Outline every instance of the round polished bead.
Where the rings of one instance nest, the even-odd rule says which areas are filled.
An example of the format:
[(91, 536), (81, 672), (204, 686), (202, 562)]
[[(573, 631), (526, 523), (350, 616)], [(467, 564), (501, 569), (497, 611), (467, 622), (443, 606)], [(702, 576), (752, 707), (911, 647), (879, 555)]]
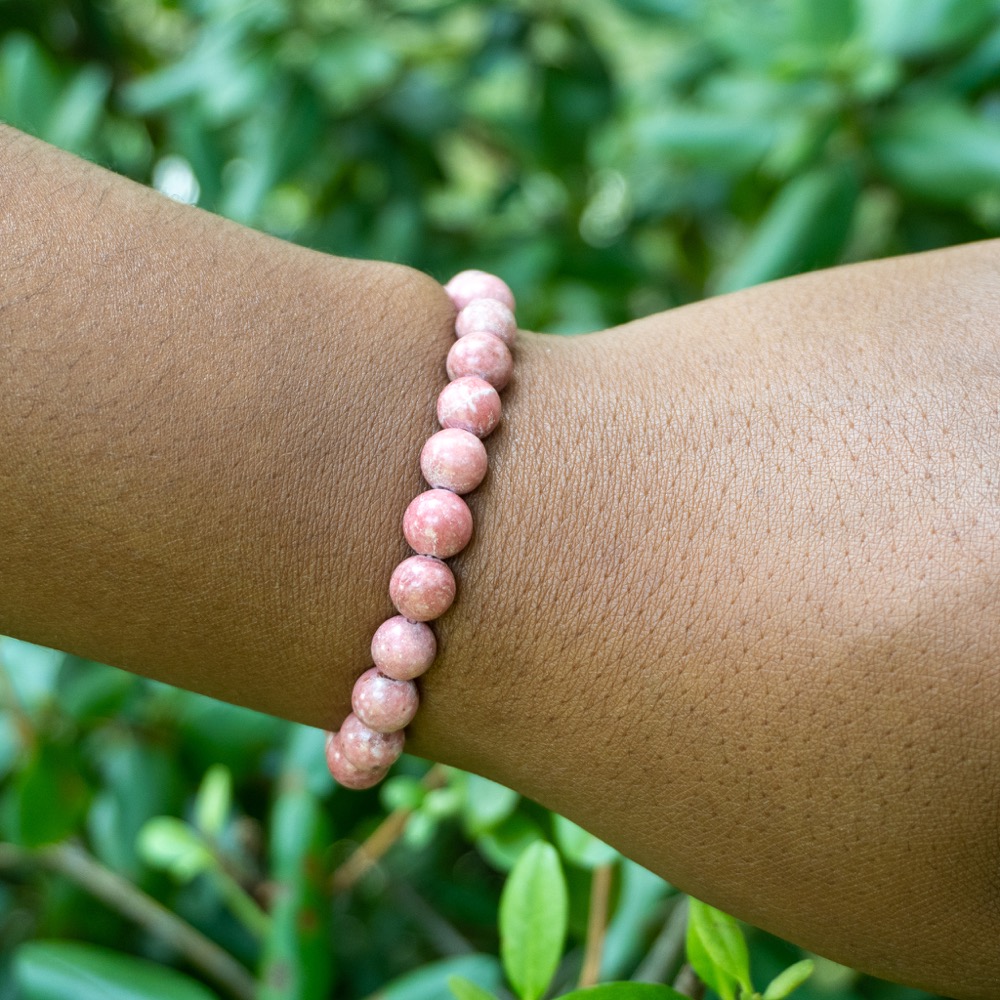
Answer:
[(420, 463), (423, 475), (430, 486), (447, 489), (459, 494), (465, 494), (475, 489), (485, 476), (488, 466), (488, 456), (482, 441), (473, 434), (460, 428), (452, 428), (437, 432), (428, 439), (421, 452)]
[(365, 725), (353, 712), (345, 719), (337, 735), (340, 748), (344, 757), (359, 770), (377, 770), (383, 772), (401, 755), (405, 740), (403, 731), (384, 733), (378, 732)]
[(404, 537), (417, 554), (433, 556), (442, 559), (450, 558), (465, 548), (472, 536), (473, 525), (472, 514), (464, 500), (454, 493), (445, 489), (432, 489), (419, 494), (409, 505), (404, 513), (403, 524)]
[(513, 371), (513, 358), (509, 349), (501, 339), (489, 333), (472, 332), (454, 342), (447, 356), (446, 365), (448, 375), (452, 379), (468, 376), (477, 376), (488, 382), (500, 391), (507, 385)]
[(456, 321), (456, 335), (461, 338), (473, 333), (482, 332), (491, 334), (499, 338), (508, 346), (512, 346), (516, 338), (517, 324), (513, 313), (504, 303), (494, 299), (485, 298), (472, 301), (459, 312)]
[(471, 301), (481, 298), (491, 298), (501, 301), (512, 310), (515, 308), (514, 296), (507, 284), (497, 277), (481, 270), (466, 270), (455, 275), (444, 287), (457, 309), (461, 310)]
[(417, 554), (404, 560), (394, 570), (389, 584), (390, 597), (397, 610), (406, 618), (416, 621), (430, 621), (440, 616), (450, 607), (454, 599), (456, 590), (455, 579), (449, 567), (438, 559)]
[(411, 621), (401, 615), (397, 615), (384, 622), (376, 631), (372, 639), (371, 650), (373, 662), (381, 673), (396, 680), (409, 680), (421, 675), (430, 667), (436, 655), (437, 647), (436, 639), (430, 626), (421, 621)]
[(332, 776), (339, 784), (350, 789), (359, 790), (372, 787), (380, 781), (385, 776), (387, 769), (362, 769), (357, 767), (347, 759), (343, 752), (338, 733), (327, 733), (325, 752), (328, 769)]
[(463, 429), (481, 438), (488, 436), (499, 423), (501, 412), (501, 403), (496, 389), (486, 381), (476, 376), (465, 376), (452, 381), (441, 391), (437, 403), (437, 416), (442, 427)]
[(382, 675), (377, 668), (372, 667), (360, 676), (354, 686), (352, 694), (352, 706), (354, 713), (362, 723), (378, 733), (389, 733), (404, 729), (415, 715), (419, 704), (419, 695), (415, 684), (411, 680), (401, 681)]

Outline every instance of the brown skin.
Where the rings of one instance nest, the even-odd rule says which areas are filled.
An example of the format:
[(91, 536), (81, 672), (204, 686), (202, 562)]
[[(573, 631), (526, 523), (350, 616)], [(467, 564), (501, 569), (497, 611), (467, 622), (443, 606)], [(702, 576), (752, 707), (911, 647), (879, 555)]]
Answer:
[[(471, 498), (477, 537), (455, 563), (461, 595), (437, 627), (443, 652), (422, 683), (422, 707), (408, 734), (412, 752), (489, 775), (564, 813), (683, 889), (840, 962), (965, 1000), (1000, 995), (998, 812), (1000, 805), (1000, 394), (1000, 244), (989, 243), (817, 273), (687, 307), (572, 340), (523, 334), (501, 429), (490, 439), (491, 475)], [(454, 313), (438, 283), (406, 268), (323, 257), (188, 208), (0, 127), (0, 460), (0, 630), (315, 726), (334, 727), (345, 714), (375, 626), (391, 612), (385, 584), (405, 549), (400, 514), (422, 485), (415, 457), (430, 432)]]

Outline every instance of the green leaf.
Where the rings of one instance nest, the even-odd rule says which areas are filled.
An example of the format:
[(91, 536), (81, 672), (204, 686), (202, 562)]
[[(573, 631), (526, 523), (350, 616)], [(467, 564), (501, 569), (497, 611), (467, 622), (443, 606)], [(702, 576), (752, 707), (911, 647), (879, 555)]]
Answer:
[(562, 996), (559, 1000), (689, 1000), (684, 995), (666, 985), (631, 982), (614, 982), (577, 990)]
[(853, 171), (844, 166), (818, 168), (800, 175), (785, 185), (775, 198), (740, 253), (717, 283), (717, 291), (726, 292), (835, 263), (847, 237), (858, 192), (857, 181)]
[(66, 653), (8, 637), (0, 637), (0, 664), (6, 671), (15, 695), (28, 711), (34, 711), (53, 698), (61, 666), (66, 658)]
[(747, 993), (754, 992), (750, 978), (749, 954), (743, 933), (735, 919), (721, 911), (692, 897), (689, 901), (689, 929), (695, 933), (715, 967), (738, 982)]
[(884, 121), (873, 138), (873, 151), (880, 164), (896, 185), (929, 200), (942, 203), (961, 203), (977, 195), (996, 191), (1000, 183), (1000, 122), (977, 115), (964, 105), (934, 99), (913, 104)]
[(14, 977), (20, 991), (21, 1000), (65, 1000), (70, 996), (75, 1000), (215, 1000), (215, 995), (199, 983), (167, 967), (110, 950), (76, 942), (29, 942), (18, 948), (14, 962)]
[(751, 119), (729, 112), (684, 109), (659, 112), (636, 122), (635, 139), (640, 149), (694, 164), (728, 172), (740, 172), (750, 169), (770, 151), (781, 136), (781, 129), (776, 121)]
[(85, 152), (101, 121), (111, 84), (111, 73), (106, 67), (92, 65), (82, 68), (63, 89), (58, 103), (47, 126), (44, 138), (53, 144), (69, 151), (81, 154)]
[(926, 57), (978, 36), (996, 15), (996, 5), (982, 0), (863, 0), (860, 4), (861, 20), (861, 34), (869, 46), (876, 51), (902, 57)]
[(558, 854), (552, 845), (539, 840), (526, 849), (505, 883), (501, 896), (499, 911), (500, 949), (505, 971), (520, 1000), (537, 1000), (546, 992), (560, 960), (566, 933), (568, 916), (568, 893)]
[(269, 911), (270, 922), (262, 950), (258, 976), (260, 984), (256, 1000), (325, 1000), (330, 997), (337, 951), (329, 946), (333, 913), (330, 905), (328, 852), (332, 836), (326, 808), (309, 787), (310, 753), (323, 752), (316, 744), (317, 731), (299, 725), (292, 730), (283, 757), (279, 791), (268, 824), (269, 873), (275, 887)]
[(519, 812), (515, 812), (497, 826), (477, 838), (476, 845), (487, 861), (499, 870), (508, 871), (513, 868), (525, 850), (533, 844), (543, 839), (543, 832), (536, 822)]
[(140, 831), (137, 847), (140, 856), (149, 866), (170, 872), (178, 881), (186, 882), (213, 868), (215, 863), (211, 852), (195, 830), (182, 821), (174, 817), (160, 816), (149, 820)]
[(591, 869), (617, 861), (621, 856), (616, 850), (573, 822), (558, 814), (553, 814), (553, 828), (556, 844), (565, 858), (580, 867)]
[(222, 833), (232, 805), (232, 775), (224, 765), (216, 764), (207, 771), (200, 785), (194, 805), (194, 822), (196, 827), (210, 837), (216, 838)]
[(79, 761), (72, 748), (41, 744), (31, 758), (26, 767), (17, 774), (11, 786), (5, 816), (8, 836), (16, 842), (29, 847), (35, 847), (61, 840), (73, 832), (86, 807), (90, 791), (79, 770)]
[(388, 811), (392, 811), (396, 809), (405, 809), (414, 810), (419, 808), (426, 795), (426, 788), (421, 780), (411, 775), (400, 774), (392, 776), (382, 782), (379, 795), (382, 807)]
[(805, 959), (787, 968), (772, 980), (763, 995), (763, 1000), (782, 1000), (807, 980), (814, 970), (814, 962), (809, 959)]
[(464, 792), (462, 815), (464, 827), (468, 836), (475, 837), (490, 830), (508, 818), (514, 812), (520, 799), (519, 794), (514, 790), (473, 773), (455, 774), (454, 781)]
[(372, 995), (369, 1000), (441, 1000), (446, 997), (450, 980), (456, 976), (466, 980), (486, 990), (495, 990), (499, 988), (502, 976), (498, 961), (493, 955), (473, 954), (449, 958), (427, 964), (398, 978)]
[(447, 980), (448, 988), (457, 1000), (496, 1000), (496, 995), (484, 989), (464, 977), (456, 975), (450, 975)]
[(689, 918), (687, 926), (685, 948), (687, 961), (701, 980), (723, 1000), (735, 1000), (736, 980), (722, 969), (718, 968), (708, 952), (697, 929)]

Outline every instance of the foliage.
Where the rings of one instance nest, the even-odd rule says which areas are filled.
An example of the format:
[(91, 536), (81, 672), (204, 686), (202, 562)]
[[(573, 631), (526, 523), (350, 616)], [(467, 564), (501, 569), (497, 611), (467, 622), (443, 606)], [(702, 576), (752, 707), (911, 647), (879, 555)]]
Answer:
[[(562, 331), (596, 328), (701, 297), (815, 267), (997, 235), (1000, 230), (1000, 17), (996, 0), (611, 0), (485, 3), (436, 0), (0, 0), (0, 118), (178, 197), (277, 235), (334, 253), (402, 261), (443, 277), (471, 263), (499, 271), (518, 293), (526, 326)], [(379, 793), (335, 790), (323, 769), (321, 734), (7, 638), (0, 642), (0, 999), (72, 994), (199, 996), (442, 998), (563, 995), (577, 986), (581, 964), (599, 946), (600, 985), (568, 995), (593, 1000), (666, 1000), (685, 961), (718, 997), (756, 997), (750, 973), (768, 983), (762, 997), (903, 999), (920, 996), (816, 959), (813, 975), (802, 952), (719, 913), (682, 895), (569, 822), (482, 778), (404, 758)], [(368, 863), (357, 846), (387, 828), (399, 831), (378, 863)], [(603, 938), (588, 934), (588, 913), (605, 902), (610, 916)]]

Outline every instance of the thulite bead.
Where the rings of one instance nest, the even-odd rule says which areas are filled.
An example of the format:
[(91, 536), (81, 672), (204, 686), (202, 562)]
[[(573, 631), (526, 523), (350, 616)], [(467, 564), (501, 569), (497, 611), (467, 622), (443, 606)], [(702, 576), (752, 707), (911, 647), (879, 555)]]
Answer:
[(437, 403), (437, 416), (442, 427), (465, 429), (480, 438), (488, 436), (499, 423), (501, 412), (501, 405), (498, 393), (487, 381), (475, 376), (465, 376), (450, 382), (440, 393)]
[(348, 762), (360, 770), (378, 770), (383, 773), (401, 755), (405, 739), (404, 734), (400, 731), (385, 733), (376, 732), (367, 726), (352, 712), (345, 720), (337, 735), (341, 752)]
[(462, 337), (453, 344), (447, 357), (446, 366), (448, 375), (452, 379), (468, 376), (477, 376), (488, 382), (500, 391), (507, 385), (513, 370), (513, 358), (506, 344), (497, 337), (488, 333), (474, 332)]
[(354, 713), (361, 722), (375, 732), (388, 733), (404, 729), (415, 715), (419, 704), (419, 697), (415, 683), (409, 680), (403, 681), (390, 678), (380, 673), (377, 668), (372, 667), (358, 678), (352, 691), (352, 706)]
[(431, 666), (437, 651), (437, 643), (432, 629), (423, 622), (409, 621), (400, 614), (384, 622), (374, 634), (371, 645), (372, 661), (381, 673), (397, 680), (409, 680), (422, 674)]
[(485, 476), (488, 466), (488, 456), (482, 441), (473, 434), (463, 429), (453, 428), (437, 432), (428, 439), (421, 452), (420, 463), (423, 475), (430, 486), (448, 489), (460, 494), (468, 493), (477, 487)]
[(409, 505), (404, 513), (403, 524), (404, 536), (411, 547), (419, 554), (445, 559), (457, 554), (466, 546), (471, 538), (473, 527), (472, 515), (466, 503), (456, 494), (445, 489), (432, 489), (418, 495)]
[(456, 588), (454, 577), (449, 567), (439, 560), (427, 556), (417, 555), (404, 560), (393, 571), (389, 587), (391, 600), (402, 616), (415, 621), (428, 621), (437, 618), (447, 610), (454, 600)]
[(492, 334), (509, 346), (514, 344), (517, 329), (516, 320), (510, 309), (504, 303), (493, 299), (485, 298), (472, 301), (459, 313), (456, 322), (456, 335), (460, 338), (476, 332), (484, 332)]
[(338, 733), (328, 733), (326, 741), (326, 759), (329, 771), (335, 780), (344, 787), (356, 790), (372, 787), (384, 778), (386, 772), (386, 768), (374, 769), (360, 769), (350, 762), (346, 757), (343, 752)]
[(515, 300), (510, 288), (500, 278), (480, 270), (466, 270), (457, 274), (443, 287), (459, 311), (475, 299), (490, 298), (501, 301), (512, 310), (515, 308)]

